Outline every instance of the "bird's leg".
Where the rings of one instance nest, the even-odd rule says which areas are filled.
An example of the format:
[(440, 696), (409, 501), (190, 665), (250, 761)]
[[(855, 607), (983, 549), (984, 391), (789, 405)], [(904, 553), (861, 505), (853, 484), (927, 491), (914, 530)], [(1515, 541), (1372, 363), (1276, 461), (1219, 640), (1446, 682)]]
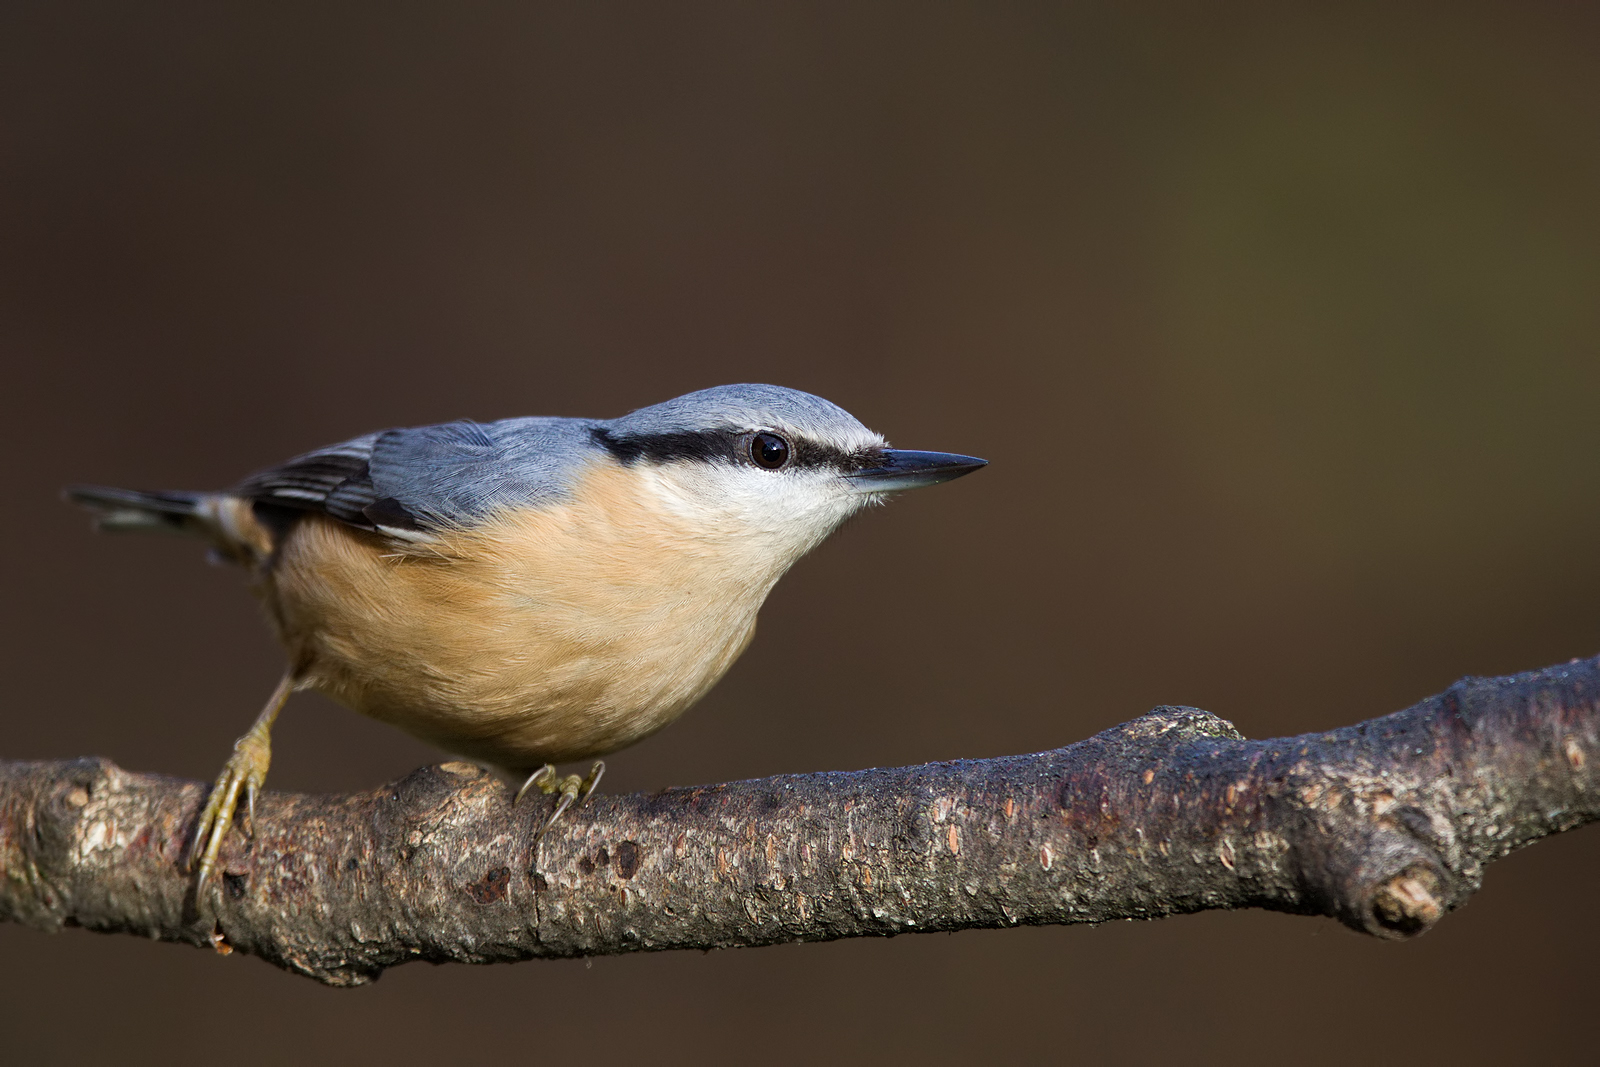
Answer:
[(545, 795), (560, 793), (560, 798), (553, 813), (537, 834), (541, 836), (551, 828), (564, 812), (576, 803), (586, 801), (596, 788), (605, 770), (604, 761), (596, 761), (587, 777), (583, 777), (573, 774), (559, 778), (553, 765), (547, 764), (531, 774), (518, 791), (513, 800), (514, 806), (532, 788), (536, 787)]
[(233, 822), (237, 810), (240, 790), (244, 790), (246, 807), (243, 829), (253, 837), (255, 800), (258, 791), (263, 784), (271, 759), (270, 730), (279, 712), (296, 687), (294, 674), (285, 674), (253, 725), (235, 744), (233, 753), (219, 776), (197, 823), (188, 858), (188, 867), (192, 872), (198, 867), (196, 886), (197, 897), (214, 871), (221, 844)]

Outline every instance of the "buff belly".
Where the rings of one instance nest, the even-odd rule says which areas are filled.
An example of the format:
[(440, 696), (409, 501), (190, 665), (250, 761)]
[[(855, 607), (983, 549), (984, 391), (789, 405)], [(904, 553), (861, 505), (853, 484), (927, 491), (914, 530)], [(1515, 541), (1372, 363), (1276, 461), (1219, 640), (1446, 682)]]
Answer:
[(514, 771), (608, 753), (641, 739), (678, 717), (718, 681), (753, 636), (757, 611), (776, 578), (731, 566), (724, 553), (658, 512), (641, 515), (642, 504), (600, 471), (585, 484), (582, 506), (555, 505), (513, 512), (421, 545), (403, 546), (316, 515), (303, 518), (288, 533), (260, 590), (303, 684), (444, 749)]

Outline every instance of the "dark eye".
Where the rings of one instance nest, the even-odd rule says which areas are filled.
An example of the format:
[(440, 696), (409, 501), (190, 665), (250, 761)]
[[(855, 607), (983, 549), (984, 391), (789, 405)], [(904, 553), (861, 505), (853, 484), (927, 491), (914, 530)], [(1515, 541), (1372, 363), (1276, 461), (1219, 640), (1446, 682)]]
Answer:
[(782, 467), (789, 458), (790, 450), (788, 442), (778, 435), (770, 433), (758, 433), (751, 439), (750, 452), (751, 458), (757, 465), (766, 469), (777, 469)]

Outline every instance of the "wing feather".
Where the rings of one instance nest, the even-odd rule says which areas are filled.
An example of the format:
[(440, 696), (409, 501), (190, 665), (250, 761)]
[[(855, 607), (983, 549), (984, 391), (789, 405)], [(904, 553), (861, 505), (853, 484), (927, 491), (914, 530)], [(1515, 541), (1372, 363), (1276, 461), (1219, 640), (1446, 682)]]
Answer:
[(378, 496), (371, 478), (370, 463), (374, 448), (383, 433), (375, 433), (302, 455), (274, 467), (254, 474), (235, 487), (233, 494), (264, 504), (322, 513), (353, 526), (376, 531), (380, 524), (366, 513), (366, 509), (378, 502)]
[(426, 540), (434, 531), (473, 524), (506, 507), (533, 505), (565, 493), (568, 481), (594, 452), (592, 420), (521, 418), (484, 424), (468, 421), (378, 432), (305, 454), (245, 479), (232, 493), (263, 505), (325, 514), (347, 524), (403, 540)]

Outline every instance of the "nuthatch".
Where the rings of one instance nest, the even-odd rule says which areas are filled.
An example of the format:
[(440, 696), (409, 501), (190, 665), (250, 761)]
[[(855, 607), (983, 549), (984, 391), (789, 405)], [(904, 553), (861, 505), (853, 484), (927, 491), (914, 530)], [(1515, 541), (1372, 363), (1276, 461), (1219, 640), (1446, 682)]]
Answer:
[(851, 514), (895, 491), (947, 481), (986, 464), (964, 455), (898, 450), (827, 400), (786, 388), (746, 384), (701, 390), (615, 419), (515, 418), (484, 424), (467, 421), (374, 433), (300, 456), (223, 492), (144, 492), (86, 487), (68, 489), (70, 498), (95, 510), (101, 530), (178, 530), (208, 539), (217, 557), (246, 566), (289, 660), (286, 673), (250, 730), (236, 744), (199, 820), (188, 859), (203, 887), (245, 792), (247, 830), (270, 760), (270, 727), (292, 691), (310, 688), (449, 751), (528, 777), (523, 787), (562, 794), (548, 825), (596, 784), (600, 771), (557, 778), (552, 764), (610, 753), (649, 735), (675, 719), (710, 689), (751, 641), (759, 608), (780, 576)]

